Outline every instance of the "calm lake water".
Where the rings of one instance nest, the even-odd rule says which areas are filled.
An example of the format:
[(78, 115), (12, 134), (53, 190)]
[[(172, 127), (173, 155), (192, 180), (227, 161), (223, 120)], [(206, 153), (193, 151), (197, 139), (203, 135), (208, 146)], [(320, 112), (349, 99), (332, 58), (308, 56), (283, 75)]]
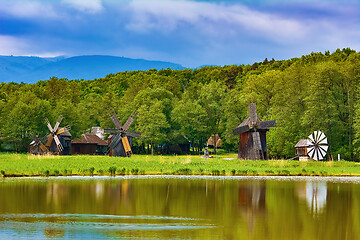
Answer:
[(71, 178), (0, 179), (0, 239), (47, 239), (71, 239), (76, 238), (89, 239), (261, 239), (360, 239), (360, 178), (294, 178), (288, 177), (272, 178), (250, 177), (152, 177), (141, 176), (137, 177)]

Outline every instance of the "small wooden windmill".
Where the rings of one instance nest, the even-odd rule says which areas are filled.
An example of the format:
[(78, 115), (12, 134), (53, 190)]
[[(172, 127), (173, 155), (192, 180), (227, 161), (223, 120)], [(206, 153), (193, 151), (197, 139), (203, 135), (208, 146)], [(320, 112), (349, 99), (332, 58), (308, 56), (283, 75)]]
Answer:
[(113, 134), (112, 139), (111, 137), (111, 142), (109, 145), (109, 151), (110, 153), (112, 148), (112, 152), (113, 156), (118, 156), (129, 157), (133, 154), (131, 149), (132, 145), (132, 138), (135, 137), (139, 138), (141, 137), (141, 133), (133, 131), (128, 130), (128, 129), (133, 122), (135, 117), (136, 113), (133, 113), (128, 119), (123, 126), (121, 124), (118, 118), (115, 114), (111, 116), (111, 118), (116, 128), (117, 129), (104, 129), (104, 132), (107, 133)]
[(251, 160), (267, 159), (266, 133), (270, 127), (276, 127), (276, 120), (262, 121), (257, 115), (255, 102), (249, 105), (249, 117), (244, 120), (239, 126), (233, 129), (233, 135), (239, 135), (239, 147), (238, 158), (241, 159), (253, 159)]

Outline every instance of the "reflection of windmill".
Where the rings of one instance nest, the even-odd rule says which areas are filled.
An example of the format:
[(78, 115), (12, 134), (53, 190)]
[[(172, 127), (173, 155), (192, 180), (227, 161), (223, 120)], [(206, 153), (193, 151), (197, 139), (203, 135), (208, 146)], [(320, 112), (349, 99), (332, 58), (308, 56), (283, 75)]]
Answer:
[[(141, 137), (141, 133), (133, 131), (128, 130), (128, 129), (133, 122), (135, 117), (136, 113), (133, 113), (128, 119), (123, 126), (121, 124), (119, 120), (115, 114), (111, 117), (112, 120), (116, 128), (117, 129), (104, 129), (104, 132), (112, 134), (111, 142), (109, 145), (109, 150), (113, 149), (113, 156), (120, 156), (129, 157), (133, 154), (131, 149), (132, 145), (132, 138), (135, 137), (139, 138)], [(110, 154), (111, 156), (111, 152), (110, 150)]]
[(68, 155), (71, 154), (71, 135), (69, 132), (70, 127), (69, 126), (61, 128), (59, 128), (61, 121), (63, 117), (64, 116), (60, 115), (53, 129), (48, 119), (45, 119), (47, 126), (50, 131), (50, 133), (47, 137), (47, 141), (45, 145), (49, 150), (51, 153), (56, 154)]
[(239, 147), (239, 151), (238, 158), (241, 159), (251, 159), (255, 160), (260, 159), (267, 159), (266, 134), (270, 127), (276, 127), (276, 120), (265, 121), (261, 121), (257, 115), (256, 108), (256, 104), (252, 102), (249, 106), (249, 112), (250, 116), (243, 121), (240, 125), (233, 130), (233, 135), (240, 135)]

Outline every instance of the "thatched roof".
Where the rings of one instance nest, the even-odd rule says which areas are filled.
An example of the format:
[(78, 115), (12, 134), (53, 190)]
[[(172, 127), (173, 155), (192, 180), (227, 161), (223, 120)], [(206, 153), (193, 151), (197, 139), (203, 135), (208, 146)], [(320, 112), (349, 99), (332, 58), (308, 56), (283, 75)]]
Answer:
[[(215, 139), (216, 143), (216, 147), (219, 148), (221, 148), (222, 144), (222, 141), (218, 134), (216, 134)], [(214, 135), (212, 135), (207, 141), (207, 145), (212, 146), (214, 146)]]

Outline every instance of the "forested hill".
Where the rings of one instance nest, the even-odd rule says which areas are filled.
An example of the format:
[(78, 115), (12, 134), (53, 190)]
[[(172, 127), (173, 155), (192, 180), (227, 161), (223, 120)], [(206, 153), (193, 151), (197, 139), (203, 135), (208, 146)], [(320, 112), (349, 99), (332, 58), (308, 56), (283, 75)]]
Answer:
[(206, 141), (212, 133), (218, 133), (224, 142), (223, 147), (228, 150), (237, 151), (238, 137), (231, 134), (231, 130), (240, 124), (248, 115), (248, 104), (253, 101), (257, 103), (258, 115), (263, 120), (277, 119), (283, 122), (282, 127), (272, 128), (267, 136), (269, 156), (280, 158), (289, 158), (294, 156), (295, 152), (294, 146), (300, 138), (305, 138), (315, 130), (321, 130), (327, 135), (330, 147), (328, 156), (336, 156), (339, 152), (342, 158), (350, 160), (360, 160), (360, 53), (349, 49), (345, 49), (332, 52), (314, 53), (294, 59), (278, 61), (266, 59), (262, 62), (250, 65), (215, 67), (204, 67), (199, 69), (131, 71), (112, 74), (100, 79), (85, 81), (60, 79), (56, 78), (31, 84), (4, 83), (0, 84), (0, 127), (2, 147), (13, 145), (24, 151), (30, 140), (31, 132), (42, 136), (48, 133), (44, 121), (45, 116), (54, 124), (59, 114), (65, 116), (61, 125), (69, 125), (74, 138), (93, 126), (114, 127), (109, 114), (115, 111), (123, 124), (132, 112), (136, 110), (138, 114), (131, 129), (141, 131), (144, 137), (135, 141), (135, 152), (142, 148), (143, 144), (152, 144), (156, 147), (169, 145), (176, 142), (191, 141), (192, 146), (204, 146)]
[(47, 58), (18, 56), (0, 56), (0, 82), (15, 82), (34, 83), (40, 80), (46, 80), (54, 76), (61, 78), (74, 79), (84, 79), (86, 80), (104, 77), (109, 74), (121, 71), (150, 70), (148, 69), (165, 69), (169, 68), (175, 70), (185, 69), (181, 65), (168, 62), (145, 60), (111, 56), (94, 55), (92, 56), (79, 56), (66, 58), (64, 57)]

